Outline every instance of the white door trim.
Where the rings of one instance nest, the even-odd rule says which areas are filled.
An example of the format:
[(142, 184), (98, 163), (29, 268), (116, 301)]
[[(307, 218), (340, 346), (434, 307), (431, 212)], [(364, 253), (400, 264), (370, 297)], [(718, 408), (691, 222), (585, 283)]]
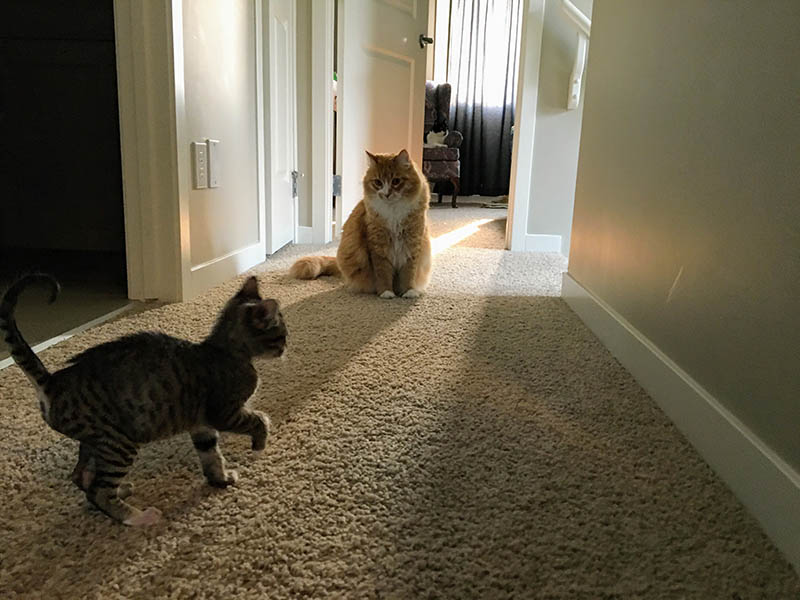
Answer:
[(330, 242), (332, 237), (333, 159), (333, 103), (332, 90), (333, 44), (335, 32), (334, 9), (334, 0), (314, 0), (311, 4), (311, 36), (312, 44), (311, 53), (312, 59), (311, 68), (312, 90), (311, 109), (312, 113), (311, 134), (312, 155), (311, 189), (313, 243), (322, 244)]
[(131, 299), (181, 300), (183, 293), (177, 144), (174, 52), (173, 0), (157, 2), (140, 2), (136, 0), (114, 0), (115, 37), (120, 121), (120, 135), (128, 285), (128, 294)]
[(533, 150), (535, 135), (536, 116), (541, 49), (544, 20), (544, 0), (526, 0), (523, 10), (517, 97), (516, 102), (516, 119), (512, 149), (512, 154), (508, 217), (506, 229), (506, 248), (513, 251), (526, 251), (527, 226), (532, 186)]

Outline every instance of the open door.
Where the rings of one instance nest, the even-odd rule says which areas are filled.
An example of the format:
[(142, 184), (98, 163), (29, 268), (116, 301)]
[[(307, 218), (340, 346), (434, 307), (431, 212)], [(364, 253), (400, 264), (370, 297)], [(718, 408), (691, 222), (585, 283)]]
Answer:
[(271, 254), (296, 239), (297, 215), (297, 198), (296, 187), (297, 169), (296, 75), (296, 9), (294, 0), (269, 0), (268, 17), (268, 76), (267, 90), (270, 140), (268, 156), (269, 192), (267, 196), (267, 253)]
[(408, 150), (413, 160), (421, 167), (424, 119), (426, 52), (424, 37), (428, 36), (428, 0), (339, 0), (339, 20), (341, 47), (341, 58), (338, 79), (338, 127), (341, 157), (342, 194), (336, 208), (337, 233), (362, 195), (361, 181), (367, 166), (365, 150), (373, 152), (396, 152), (404, 148)]

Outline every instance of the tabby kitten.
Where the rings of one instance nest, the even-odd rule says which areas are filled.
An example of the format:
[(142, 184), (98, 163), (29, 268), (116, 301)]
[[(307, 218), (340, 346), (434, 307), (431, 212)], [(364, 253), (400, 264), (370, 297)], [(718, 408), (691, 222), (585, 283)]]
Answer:
[(313, 279), (321, 275), (342, 275), (350, 288), (357, 292), (374, 293), (385, 299), (397, 297), (415, 298), (421, 295), (429, 281), (431, 266), (431, 247), (427, 214), (430, 198), (428, 183), (410, 158), (405, 149), (396, 154), (368, 154), (370, 163), (363, 180), (364, 195), (343, 226), (341, 241), (335, 258), (311, 256), (302, 258), (290, 268), (290, 276), (301, 279)]
[(222, 309), (209, 336), (199, 344), (155, 332), (136, 333), (91, 348), (72, 358), (68, 367), (50, 374), (19, 332), (14, 315), (18, 296), (29, 283), (46, 283), (50, 289), (52, 303), (60, 290), (57, 280), (46, 274), (33, 274), (18, 280), (5, 294), (0, 305), (0, 328), (15, 360), (35, 387), (44, 421), (55, 430), (80, 442), (79, 459), (72, 475), (73, 482), (86, 492), (87, 499), (109, 516), (128, 525), (151, 525), (160, 519), (161, 512), (152, 506), (143, 511), (124, 501), (132, 492), (131, 484), (122, 482), (142, 444), (188, 431), (199, 456), (204, 475), (212, 486), (225, 487), (237, 481), (236, 471), (228, 470), (217, 444), (219, 431), (230, 431), (251, 436), (253, 451), (264, 450), (270, 424), (267, 415), (245, 408), (245, 403), (257, 387), (258, 376), (250, 361), (257, 356), (279, 357), (284, 353), (287, 331), (276, 300), (260, 298), (256, 277), (250, 277)]

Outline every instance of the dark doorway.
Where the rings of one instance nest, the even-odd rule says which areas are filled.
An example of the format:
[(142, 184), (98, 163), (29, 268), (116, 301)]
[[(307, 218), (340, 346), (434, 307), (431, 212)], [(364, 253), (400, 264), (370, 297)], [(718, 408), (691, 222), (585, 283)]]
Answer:
[(21, 300), (19, 316), (20, 326), (32, 344), (56, 335), (127, 304), (127, 286), (113, 7), (112, 0), (72, 0), (66, 3), (49, 0), (4, 0), (0, 6), (0, 176), (3, 180), (0, 207), (0, 289), (19, 274), (40, 269), (54, 274), (63, 285), (62, 301), (46, 310), (37, 307), (42, 300), (33, 291)]

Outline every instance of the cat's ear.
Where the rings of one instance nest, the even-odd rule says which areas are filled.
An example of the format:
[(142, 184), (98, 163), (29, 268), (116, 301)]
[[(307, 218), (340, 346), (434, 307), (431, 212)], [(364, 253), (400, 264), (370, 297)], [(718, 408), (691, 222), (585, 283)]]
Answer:
[(411, 162), (409, 155), (406, 149), (402, 149), (395, 157), (394, 162), (401, 166), (409, 166)]
[(368, 157), (371, 166), (377, 166), (378, 162), (378, 160), (376, 156), (368, 151), (365, 151)]
[(275, 321), (279, 306), (276, 300), (272, 299), (266, 299), (262, 301), (252, 309), (252, 321), (254, 326), (259, 329), (265, 330), (275, 325)]
[(238, 299), (239, 298), (250, 300), (260, 300), (261, 298), (258, 289), (258, 282), (255, 276), (250, 276), (245, 282), (237, 294)]

